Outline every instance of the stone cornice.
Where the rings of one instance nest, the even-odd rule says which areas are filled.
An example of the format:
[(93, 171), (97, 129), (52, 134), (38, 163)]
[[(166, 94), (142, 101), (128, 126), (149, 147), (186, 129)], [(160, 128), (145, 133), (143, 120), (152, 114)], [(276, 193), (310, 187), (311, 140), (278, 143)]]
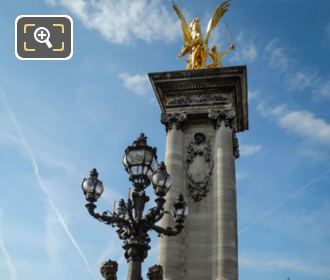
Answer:
[(226, 67), (210, 69), (190, 70), (156, 73), (150, 73), (149, 77), (163, 113), (172, 113), (182, 111), (186, 112), (187, 117), (201, 115), (207, 117), (209, 109), (218, 110), (223, 110), (234, 109), (236, 114), (235, 131), (239, 132), (248, 129), (247, 85), (246, 74), (246, 66), (236, 66), (234, 67)]

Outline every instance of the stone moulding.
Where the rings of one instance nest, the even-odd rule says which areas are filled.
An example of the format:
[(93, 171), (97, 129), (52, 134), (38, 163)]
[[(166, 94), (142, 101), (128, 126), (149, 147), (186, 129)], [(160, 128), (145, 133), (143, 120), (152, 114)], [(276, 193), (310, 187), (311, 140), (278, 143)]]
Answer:
[(211, 178), (213, 167), (213, 162), (210, 142), (203, 133), (196, 133), (193, 140), (188, 144), (186, 152), (186, 161), (187, 183), (187, 188), (188, 196), (196, 202), (201, 201), (205, 197), (209, 191), (209, 187), (211, 183)]
[(202, 93), (204, 94), (183, 95), (169, 97), (167, 101), (167, 105), (170, 107), (180, 105), (198, 106), (202, 104), (214, 104), (216, 103), (225, 104), (229, 102), (229, 93), (226, 94), (222, 93)]

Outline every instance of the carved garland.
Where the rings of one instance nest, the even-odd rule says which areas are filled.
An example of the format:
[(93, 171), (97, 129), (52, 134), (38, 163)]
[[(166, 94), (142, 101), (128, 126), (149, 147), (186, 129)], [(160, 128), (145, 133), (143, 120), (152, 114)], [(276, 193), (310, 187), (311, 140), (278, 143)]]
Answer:
[(191, 141), (187, 147), (187, 154), (186, 158), (187, 168), (186, 167), (187, 175), (187, 184), (188, 196), (196, 202), (200, 201), (207, 196), (209, 189), (213, 167), (213, 163), (210, 144), (209, 141), (206, 141), (206, 136), (201, 133), (196, 133), (194, 136), (194, 140)]

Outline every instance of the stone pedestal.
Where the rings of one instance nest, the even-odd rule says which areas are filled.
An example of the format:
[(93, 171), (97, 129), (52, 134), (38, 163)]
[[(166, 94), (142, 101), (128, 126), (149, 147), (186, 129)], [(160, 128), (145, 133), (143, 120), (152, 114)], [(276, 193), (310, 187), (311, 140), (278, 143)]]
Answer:
[[(235, 159), (239, 154), (236, 133), (248, 129), (247, 86), (245, 66), (212, 69), (190, 70), (148, 74), (162, 111), (161, 122), (165, 125), (167, 133), (166, 148), (166, 164), (168, 172), (173, 177), (173, 186), (166, 198), (167, 202), (166, 207), (169, 212), (179, 192), (183, 193), (188, 204), (189, 212), (183, 233), (176, 237), (162, 237), (160, 241), (159, 263), (163, 266), (165, 280), (238, 280), (236, 187), (235, 176)], [(172, 222), (170, 217), (162, 219), (162, 227), (172, 226)]]

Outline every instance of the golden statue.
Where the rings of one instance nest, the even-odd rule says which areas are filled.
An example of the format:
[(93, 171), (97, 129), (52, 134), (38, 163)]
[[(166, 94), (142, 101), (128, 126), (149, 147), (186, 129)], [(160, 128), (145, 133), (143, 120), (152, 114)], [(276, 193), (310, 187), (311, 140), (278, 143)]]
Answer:
[[(218, 6), (208, 24), (205, 37), (203, 40), (200, 24), (200, 18), (194, 18), (192, 22), (188, 25), (181, 11), (176, 4), (172, 0), (173, 7), (180, 20), (183, 34), (184, 44), (181, 51), (177, 57), (182, 57), (189, 53), (188, 58), (186, 62), (186, 69), (190, 69), (213, 68), (222, 66), (221, 59), (230, 51), (234, 49), (234, 45), (232, 42), (227, 49), (219, 53), (216, 46), (213, 46), (210, 51), (208, 48), (208, 43), (211, 32), (217, 25), (221, 18), (225, 13), (228, 9), (230, 0), (227, 0)], [(213, 62), (207, 66), (206, 64), (209, 55)]]

